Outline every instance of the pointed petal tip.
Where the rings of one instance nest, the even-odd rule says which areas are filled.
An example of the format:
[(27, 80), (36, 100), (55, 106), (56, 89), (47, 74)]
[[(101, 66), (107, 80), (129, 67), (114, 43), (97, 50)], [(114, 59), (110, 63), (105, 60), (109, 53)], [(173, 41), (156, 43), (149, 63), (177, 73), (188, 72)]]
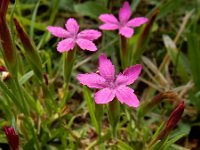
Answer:
[(62, 38), (66, 38), (71, 36), (70, 35), (69, 32), (61, 27), (57, 26), (47, 26), (47, 28), (46, 28), (50, 33), (56, 37)]
[(129, 8), (130, 6), (129, 2), (127, 1), (125, 1), (122, 6), (121, 9), (124, 8)]
[(130, 27), (138, 27), (146, 23), (147, 21), (148, 23), (148, 18), (144, 17), (134, 17), (136, 18), (132, 18), (132, 19), (128, 21), (126, 25)]
[(119, 18), (120, 22), (127, 22), (131, 16), (131, 12), (132, 14), (130, 5), (128, 1), (126, 1), (122, 4), (124, 5), (120, 8), (119, 13)]
[(81, 76), (84, 74), (78, 74), (76, 78), (81, 84)]
[(102, 60), (103, 61), (108, 59), (106, 55), (107, 54), (101, 53), (99, 56), (99, 64)]
[(98, 17), (102, 22), (107, 23), (109, 23), (118, 24), (118, 20), (117, 19), (113, 14), (102, 14)]
[(98, 74), (94, 73), (88, 73), (84, 74), (79, 74), (77, 77), (78, 81), (82, 84), (88, 86), (89, 88), (93, 88), (100, 89), (104, 88), (106, 84), (105, 79)]
[(105, 15), (111, 15), (109, 14), (100, 14), (98, 18), (99, 19), (102, 21), (102, 19), (103, 19)]
[(52, 33), (54, 31), (53, 27), (54, 28), (53, 26), (48, 26), (45, 28), (49, 31), (48, 32)]
[(107, 59), (107, 56), (103, 53), (102, 52), (99, 56), (99, 60), (100, 58), (104, 59)]
[(137, 67), (138, 70), (142, 70), (142, 65), (140, 64), (136, 64), (135, 67)]
[(144, 19), (145, 23), (149, 21), (149, 19), (144, 17)]
[(140, 102), (139, 101), (135, 101), (134, 104), (131, 104), (125, 103), (126, 105), (132, 108), (138, 108), (140, 106)]
[(69, 17), (67, 21), (73, 21), (77, 22), (76, 19), (71, 17), (70, 19)]
[(123, 5), (127, 5), (130, 6), (129, 2), (127, 1), (125, 1)]
[[(119, 82), (122, 83), (122, 84), (127, 85), (129, 85), (135, 82), (135, 80), (137, 80), (142, 70), (142, 65), (140, 64), (136, 64), (136, 65), (126, 68), (123, 72), (123, 76), (127, 77), (126, 78), (126, 80), (122, 81), (124, 80), (121, 78), (120, 80), (120, 78), (119, 78)], [(120, 81), (121, 79), (122, 79), (122, 80), (121, 82)]]
[(77, 19), (71, 18), (70, 18), (66, 21), (65, 26), (68, 32), (75, 34), (77, 34), (79, 30), (79, 25), (76, 20)]
[(86, 85), (87, 87), (87, 84), (85, 82), (85, 74), (79, 74), (77, 75), (77, 79), (82, 85)]
[(114, 80), (115, 76), (115, 68), (110, 59), (109, 60), (105, 54), (100, 54), (99, 59), (99, 68), (98, 66), (100, 74), (100, 75), (104, 77), (106, 79), (111, 81)]
[(52, 26), (47, 26), (46, 29), (50, 32)]
[(135, 101), (134, 105), (129, 106), (131, 107), (138, 108), (140, 106), (140, 102), (139, 101)]

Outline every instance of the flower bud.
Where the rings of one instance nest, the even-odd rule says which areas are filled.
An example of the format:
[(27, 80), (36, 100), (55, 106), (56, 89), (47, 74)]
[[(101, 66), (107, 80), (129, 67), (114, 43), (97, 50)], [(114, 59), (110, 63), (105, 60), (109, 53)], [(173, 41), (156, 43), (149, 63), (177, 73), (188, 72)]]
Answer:
[(182, 101), (171, 114), (166, 124), (166, 130), (170, 131), (176, 126), (178, 122), (181, 118), (182, 115), (184, 111), (184, 101)]
[(16, 50), (11, 37), (9, 29), (7, 25), (5, 15), (8, 7), (9, 1), (7, 0), (1, 0), (0, 3), (0, 42), (2, 49), (3, 57), (4, 55), (4, 60), (6, 64), (8, 69), (12, 74), (16, 74), (17, 64), (16, 54)]
[(0, 66), (0, 72), (4, 72), (8, 70), (3, 66)]
[(179, 100), (178, 96), (174, 93), (170, 91), (168, 92), (160, 93), (153, 97), (153, 99), (151, 101), (143, 103), (140, 107), (138, 111), (138, 115), (139, 117), (143, 117), (146, 114), (152, 109), (164, 100), (166, 100), (167, 98), (168, 101)]
[(39, 78), (40, 79), (42, 79), (42, 63), (38, 53), (33, 43), (26, 32), (23, 30), (22, 26), (21, 26), (16, 18), (14, 18), (14, 23), (20, 39), (25, 51), (25, 55), (29, 61), (29, 62), (32, 66), (33, 69), (35, 73)]
[(0, 3), (0, 15), (4, 17), (5, 17), (6, 12), (7, 12), (9, 1), (10, 0), (1, 0)]
[(9, 145), (12, 150), (19, 150), (19, 135), (17, 134), (16, 133), (13, 127), (4, 127), (4, 131), (6, 135)]
[(184, 101), (182, 101), (174, 110), (171, 114), (169, 118), (166, 123), (165, 128), (161, 131), (157, 137), (152, 143), (153, 145), (156, 141), (161, 140), (168, 136), (168, 135), (172, 130), (177, 125), (179, 120), (180, 120), (182, 115), (184, 111)]

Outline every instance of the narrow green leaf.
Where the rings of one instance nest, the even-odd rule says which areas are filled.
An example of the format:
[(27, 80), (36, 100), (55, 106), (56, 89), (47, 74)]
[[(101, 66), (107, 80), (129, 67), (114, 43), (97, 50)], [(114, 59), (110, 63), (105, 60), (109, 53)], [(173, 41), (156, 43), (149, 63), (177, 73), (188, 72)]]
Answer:
[(92, 1), (90, 1), (80, 4), (76, 4), (74, 7), (76, 12), (81, 15), (83, 16), (87, 16), (93, 18), (93, 19), (97, 19), (100, 14), (107, 13), (109, 12), (107, 8), (106, 8), (100, 3)]
[(154, 147), (154, 146), (157, 142), (157, 140), (155, 144), (154, 142), (156, 138), (159, 134), (163, 128), (165, 124), (164, 121), (158, 128), (152, 137), (150, 143), (149, 141), (149, 145), (150, 147)]
[(42, 63), (39, 55), (37, 50), (36, 50), (34, 45), (33, 43), (26, 32), (24, 31), (22, 27), (19, 23), (17, 19), (14, 19), (14, 21), (16, 28), (17, 31), (20, 39), (23, 45), (25, 53), (26, 58), (30, 64), (35, 74), (41, 82), (42, 84), (43, 78), (42, 67)]
[(176, 136), (175, 136), (171, 139), (165, 143), (164, 143), (160, 149), (165, 150), (168, 148), (174, 143), (186, 135), (187, 134), (183, 133), (181, 134), (180, 134)]
[(94, 104), (95, 106), (95, 116), (98, 123), (99, 131), (99, 139), (101, 136), (101, 129), (102, 121), (104, 113), (104, 105)]
[(158, 20), (159, 19), (165, 16), (169, 13), (170, 13), (174, 10), (180, 7), (182, 1), (180, 0), (168, 0), (168, 1), (160, 6), (159, 5), (160, 12), (158, 16)]
[(19, 84), (22, 85), (28, 81), (34, 74), (33, 71), (30, 71), (28, 72), (22, 76), (19, 80)]
[[(35, 22), (34, 24), (34, 28), (41, 31), (46, 31), (46, 24), (40, 23)], [(16, 16), (16, 18), (22, 22), (23, 22), (24, 26), (25, 25), (31, 26), (31, 21), (28, 19), (22, 16)]]
[(91, 143), (87, 148), (87, 150), (89, 150), (96, 146), (97, 145), (104, 144), (106, 140), (107, 142), (111, 137), (111, 131), (109, 130), (107, 130), (106, 134), (104, 134), (101, 138), (101, 140), (97, 140)]
[(157, 142), (152, 146), (149, 148), (147, 149), (150, 150), (160, 150), (160, 148), (162, 144), (161, 140), (157, 140), (159, 141), (155, 141)]
[(140, 0), (135, 0), (134, 1), (133, 0), (131, 4), (131, 8), (134, 12), (135, 10), (139, 4)]
[(192, 75), (197, 92), (198, 91), (200, 91), (200, 76), (199, 78), (200, 72), (200, 60), (199, 62), (200, 58), (200, 41), (199, 34), (194, 31), (196, 30), (192, 31), (193, 32), (187, 35), (188, 45), (188, 55), (190, 63), (190, 66), (192, 71)]
[(35, 22), (38, 9), (40, 4), (40, 0), (37, 1), (39, 2), (37, 2), (34, 10), (33, 13), (31, 21), (30, 32), (30, 38), (33, 39), (34, 31), (34, 26)]
[(59, 5), (59, 9), (67, 11), (72, 11), (73, 13), (74, 9), (74, 0), (58, 0), (60, 1)]
[(127, 62), (126, 61), (126, 66), (129, 66), (136, 63), (139, 60), (145, 49), (146, 44), (147, 45), (151, 32), (151, 28), (152, 28), (155, 21), (159, 12), (159, 10), (156, 10), (150, 15), (149, 20), (144, 27), (144, 28), (141, 29), (139, 33), (128, 40), (128, 57), (129, 55)]
[(190, 78), (188, 74), (188, 73), (187, 69), (188, 67), (186, 64), (187, 61), (186, 60), (181, 52), (177, 49), (175, 44), (169, 36), (165, 35), (164, 34), (163, 39), (164, 43), (168, 53), (173, 63), (177, 69), (178, 73), (183, 80), (184, 82), (188, 82)]
[(63, 62), (64, 78), (64, 88), (65, 92), (60, 106), (61, 108), (64, 107), (64, 106), (69, 98), (70, 97), (69, 86), (70, 81), (72, 74), (74, 64), (76, 57), (76, 53), (77, 45), (74, 49), (68, 52), (63, 55), (64, 62)]
[(3, 83), (0, 79), (0, 88), (3, 93), (8, 95), (13, 102), (13, 103), (17, 104), (16, 105), (19, 109), (20, 110), (23, 112), (24, 111), (23, 107), (22, 107), (20, 102), (16, 96), (17, 95), (14, 95), (4, 82)]
[(89, 90), (85, 85), (83, 88), (84, 99), (86, 100), (86, 101), (88, 108), (89, 113), (91, 118), (91, 120), (98, 134), (100, 133), (99, 123), (97, 121), (95, 114), (95, 109), (94, 102), (91, 96), (91, 94)]
[(6, 65), (8, 70), (12, 73), (12, 76), (17, 76), (18, 67), (17, 62), (17, 53), (16, 48), (12, 40), (13, 39), (11, 33), (10, 35), (10, 30), (7, 24), (6, 17), (1, 14), (0, 15), (0, 48), (1, 52), (3, 55), (4, 61)]
[(115, 99), (109, 103), (108, 106), (108, 111), (109, 121), (111, 125), (113, 134), (113, 137), (116, 138), (117, 136), (117, 126), (119, 122), (120, 116), (120, 104), (118, 100), (116, 99)]
[(135, 149), (131, 147), (126, 143), (120, 140), (119, 139), (117, 145), (119, 149), (124, 150), (133, 150)]

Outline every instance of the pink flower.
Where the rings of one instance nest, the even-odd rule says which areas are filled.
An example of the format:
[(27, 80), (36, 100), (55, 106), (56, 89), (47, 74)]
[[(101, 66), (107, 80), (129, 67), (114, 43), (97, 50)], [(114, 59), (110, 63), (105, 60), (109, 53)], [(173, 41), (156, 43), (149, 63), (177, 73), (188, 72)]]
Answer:
[(66, 22), (65, 27), (67, 28), (65, 29), (64, 29), (60, 27), (48, 26), (47, 28), (49, 32), (55, 36), (61, 38), (65, 38), (57, 44), (57, 51), (59, 52), (63, 52), (71, 50), (75, 47), (75, 43), (76, 44), (83, 50), (96, 51), (97, 49), (97, 48), (93, 42), (93, 40), (94, 40), (98, 39), (101, 35), (101, 31), (100, 33), (99, 31), (90, 29), (81, 31), (82, 32), (78, 33), (79, 29), (79, 26), (76, 20), (72, 18), (69, 18)]
[(139, 101), (137, 97), (134, 93), (134, 90), (128, 87), (127, 85), (129, 85), (133, 83), (138, 77), (141, 71), (142, 67), (140, 64), (135, 65), (128, 68), (123, 71), (123, 72), (116, 76), (115, 74), (115, 70), (114, 66), (110, 60), (103, 54), (101, 54), (99, 58), (99, 74), (95, 73), (79, 74), (77, 78), (80, 82), (81, 84), (86, 85), (90, 88), (93, 88), (100, 89), (99, 91), (95, 93), (95, 102), (98, 104), (105, 104), (113, 100), (116, 96), (119, 101), (131, 107), (138, 107), (139, 105)]
[(114, 15), (110, 14), (103, 14), (99, 16), (99, 18), (104, 24), (99, 27), (102, 30), (119, 30), (119, 34), (123, 35), (124, 37), (129, 38), (133, 35), (134, 31), (132, 28), (140, 26), (148, 21), (148, 19), (144, 17), (138, 17), (131, 19), (130, 20), (131, 14), (131, 8), (128, 2), (125, 2), (119, 12), (119, 22), (118, 20)]

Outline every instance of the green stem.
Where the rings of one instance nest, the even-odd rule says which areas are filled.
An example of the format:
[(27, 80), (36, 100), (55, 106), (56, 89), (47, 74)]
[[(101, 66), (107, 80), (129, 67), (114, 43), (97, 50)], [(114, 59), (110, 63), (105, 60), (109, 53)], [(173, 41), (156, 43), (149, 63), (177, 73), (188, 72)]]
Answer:
[(76, 48), (75, 46), (75, 48), (67, 53), (64, 54), (64, 96), (61, 103), (61, 109), (64, 106), (67, 101), (69, 97), (69, 84), (72, 72), (75, 59), (76, 53), (77, 46)]
[(25, 112), (19, 100), (16, 96), (11, 90), (9, 85), (7, 85), (2, 81), (0, 79), (0, 87), (1, 89), (4, 93), (5, 94), (10, 97), (12, 101), (13, 101), (20, 111), (25, 113)]
[(97, 131), (99, 143), (101, 140), (101, 133), (102, 121), (104, 112), (103, 109), (104, 108), (103, 105), (95, 104), (95, 114), (98, 125), (98, 131)]
[(124, 36), (120, 35), (120, 45), (121, 49), (120, 50), (121, 64), (124, 69), (126, 65), (126, 61), (127, 49), (127, 40)]
[(12, 79), (14, 80), (14, 85), (16, 88), (16, 92), (18, 93), (22, 103), (23, 109), (24, 107), (24, 112), (26, 116), (30, 116), (29, 110), (26, 102), (24, 98), (24, 96), (22, 92), (22, 90), (20, 86), (17, 78)]
[(0, 85), (10, 97), (14, 102), (16, 105), (20, 110), (21, 111), (27, 116), (29, 116), (30, 115), (28, 107), (21, 89), (21, 86), (20, 86), (18, 81), (16, 77), (14, 77), (10, 76), (5, 82), (6, 82), (6, 85), (4, 85), (4, 82), (0, 82)]
[(108, 106), (108, 113), (109, 119), (112, 129), (113, 138), (116, 139), (117, 137), (117, 125), (119, 121), (120, 117), (120, 104), (118, 100), (116, 99), (115, 99), (109, 103)]

